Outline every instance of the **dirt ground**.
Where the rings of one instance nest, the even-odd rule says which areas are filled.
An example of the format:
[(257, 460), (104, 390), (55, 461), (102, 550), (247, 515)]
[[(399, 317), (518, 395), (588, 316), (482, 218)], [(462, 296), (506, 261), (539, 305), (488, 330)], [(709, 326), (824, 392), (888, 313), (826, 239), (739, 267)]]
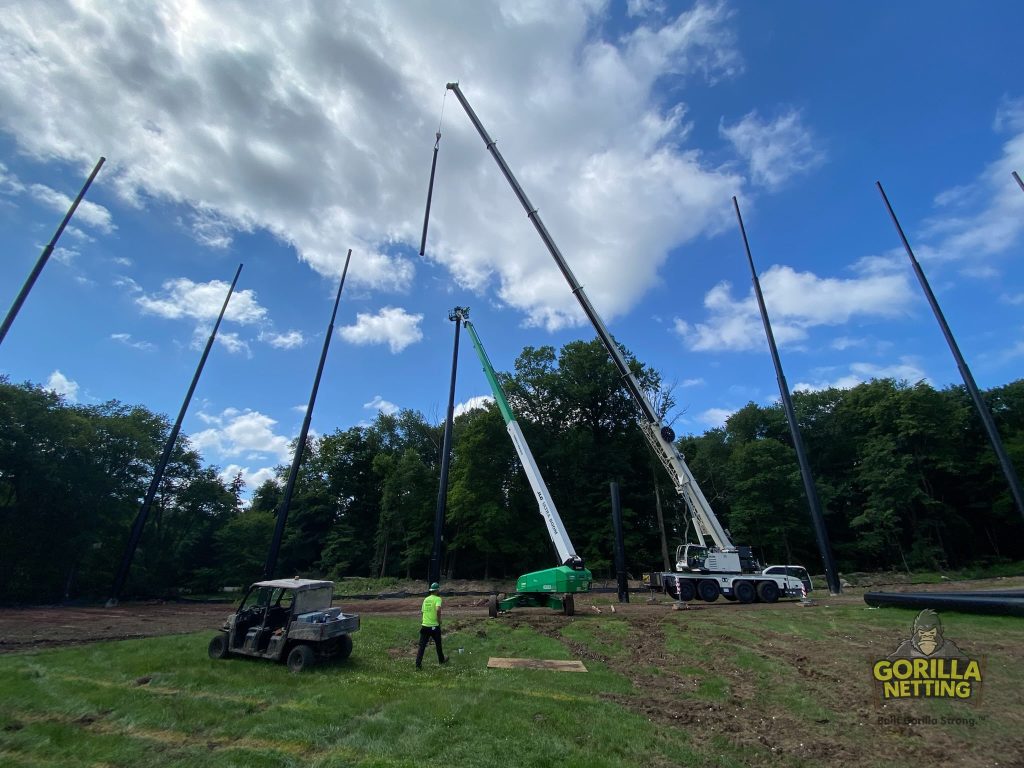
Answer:
[[(218, 628), (235, 607), (231, 602), (145, 601), (124, 603), (112, 608), (97, 606), (40, 606), (0, 609), (0, 653), (103, 641), (190, 633)], [(841, 596), (832, 597), (815, 592), (813, 597), (834, 604), (862, 604), (864, 592), (877, 590), (898, 591), (962, 591), (1024, 587), (1024, 578), (1012, 579), (1001, 578), (964, 582), (918, 585), (876, 583), (869, 587), (847, 587)], [(375, 599), (335, 599), (335, 605), (359, 614), (417, 615), (423, 595), (403, 597), (383, 597)], [(631, 603), (615, 607), (619, 615), (639, 619), (645, 615), (657, 620), (664, 615), (666, 598), (640, 589), (640, 582), (631, 582)], [(485, 615), (487, 598), (482, 595), (445, 595), (445, 612), (448, 617)], [(708, 611), (769, 610), (773, 607), (759, 604), (740, 605), (723, 600), (712, 604), (696, 603), (693, 608)], [(593, 606), (606, 606), (615, 600), (615, 592), (595, 592), (587, 598), (577, 597), (577, 612), (593, 611)], [(475, 582), (452, 582), (446, 585), (453, 592), (486, 592), (489, 585)], [(597, 588), (611, 589), (614, 583), (594, 583)]]
[[(863, 686), (844, 684), (842, 677), (851, 671), (835, 664), (837, 653), (835, 637), (828, 642), (800, 641), (768, 631), (759, 636), (758, 647), (780, 658), (801, 677), (794, 684), (830, 711), (843, 713), (843, 723), (807, 722), (785, 709), (766, 704), (750, 670), (738, 667), (732, 654), (713, 653), (713, 640), (706, 640), (708, 661), (699, 662), (701, 676), (725, 679), (727, 693), (720, 700), (700, 700), (688, 695), (699, 684), (694, 675), (680, 666), (680, 659), (667, 655), (664, 618), (673, 607), (665, 596), (636, 590), (628, 604), (615, 604), (615, 592), (598, 592), (576, 598), (577, 616), (615, 616), (630, 622), (628, 656), (605, 656), (562, 635), (565, 617), (553, 612), (523, 610), (505, 618), (565, 643), (579, 660), (603, 663), (629, 678), (645, 694), (644, 698), (606, 693), (604, 697), (667, 727), (685, 727), (697, 745), (713, 750), (721, 738), (750, 749), (751, 765), (782, 765), (794, 758), (811, 764), (860, 766), (889, 761), (898, 765), (920, 762), (942, 764), (957, 754), (956, 765), (1023, 765), (1024, 738), (1016, 737), (993, 754), (989, 745), (975, 745), (965, 754), (955, 731), (899, 722), (882, 727)], [(94, 642), (216, 630), (234, 607), (231, 603), (172, 602), (129, 602), (113, 608), (52, 606), (0, 609), (0, 653)], [(846, 588), (843, 595), (834, 597), (816, 592), (812, 595), (821, 605), (862, 605), (865, 591), (955, 591), (1024, 588), (1024, 577), (922, 585), (893, 584)], [(362, 616), (397, 615), (417, 620), (423, 595), (408, 594), (399, 598), (336, 599), (334, 604)], [(446, 626), (451, 631), (473, 627), (485, 632), (486, 594), (445, 595)], [(727, 621), (728, 612), (793, 610), (792, 600), (773, 605), (720, 602), (691, 604), (694, 615)], [(839, 651), (858, 659), (870, 655), (870, 639), (851, 637), (838, 641), (850, 646)], [(451, 583), (451, 592), (483, 591), (481, 584)], [(399, 654), (413, 653), (412, 641), (408, 648), (392, 649)], [(1020, 650), (1003, 649), (1016, 658)]]

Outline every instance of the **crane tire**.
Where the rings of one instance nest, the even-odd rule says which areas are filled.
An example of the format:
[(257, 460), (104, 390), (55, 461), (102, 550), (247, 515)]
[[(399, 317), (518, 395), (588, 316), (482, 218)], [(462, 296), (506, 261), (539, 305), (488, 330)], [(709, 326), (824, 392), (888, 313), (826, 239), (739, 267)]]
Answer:
[(775, 603), (779, 598), (779, 589), (776, 583), (771, 581), (763, 581), (758, 583), (757, 588), (757, 595), (762, 602), (769, 603)]
[(739, 603), (753, 603), (757, 596), (754, 583), (743, 580), (738, 580), (733, 583), (733, 592)]
[(704, 602), (714, 602), (720, 596), (720, 588), (717, 581), (713, 579), (702, 579), (697, 585), (697, 594)]

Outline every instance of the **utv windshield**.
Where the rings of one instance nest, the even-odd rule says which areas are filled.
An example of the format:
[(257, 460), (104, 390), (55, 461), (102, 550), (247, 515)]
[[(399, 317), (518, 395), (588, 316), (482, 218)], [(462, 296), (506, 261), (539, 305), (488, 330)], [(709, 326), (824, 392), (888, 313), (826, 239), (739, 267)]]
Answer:
[(294, 613), (298, 615), (311, 612), (324, 610), (331, 607), (332, 599), (332, 588), (329, 584), (325, 586), (296, 592)]

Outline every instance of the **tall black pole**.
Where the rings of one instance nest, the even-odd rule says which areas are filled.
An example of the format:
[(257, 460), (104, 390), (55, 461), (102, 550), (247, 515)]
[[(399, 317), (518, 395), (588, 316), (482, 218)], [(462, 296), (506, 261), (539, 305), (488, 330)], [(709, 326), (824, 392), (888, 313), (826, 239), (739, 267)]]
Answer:
[(816, 487), (807, 457), (787, 382), (784, 374), (756, 270), (753, 261), (745, 228), (735, 195), (733, 201), (752, 277), (753, 285), (776, 373), (781, 397), (797, 456), (806, 496), (819, 550), (823, 561), (826, 580), (831, 595), (841, 594), (841, 587)]
[(618, 483), (613, 481), (610, 485), (612, 515), (615, 544), (615, 561), (617, 581), (618, 602), (623, 603), (629, 603), (629, 594), (626, 570), (621, 508)]
[(972, 374), (962, 355), (926, 278), (915, 256), (880, 182), (876, 181), (876, 185), (904, 246), (916, 275), (937, 320), (958, 367), (966, 387), (970, 394), (997, 456), (1019, 512), (1024, 516), (1024, 496), (1016, 473), (1002, 442), (989, 410), (978, 389)]
[(264, 570), (264, 578), (269, 579), (273, 578), (283, 534), (297, 477), (303, 454), (316, 398), (334, 327), (334, 323), (350, 260), (352, 251), (349, 249), (324, 341), (314, 381), (294, 454), (282, 500), (277, 510), (277, 517), (275, 529)]
[(438, 131), (436, 134), (436, 139), (434, 148), (430, 175), (428, 187), (428, 193), (423, 224), (419, 255), (423, 257), (425, 250), (425, 246), (427, 235), (429, 215), (430, 211), (437, 159), (438, 155), (439, 143), (442, 134)]
[(460, 332), (462, 321), (468, 317), (469, 309), (465, 307), (455, 307), (449, 314), (449, 319), (455, 323), (455, 331), (449, 395), (443, 441), (439, 487), (435, 516), (433, 549), (429, 565), (428, 582), (440, 582), (441, 553), (446, 504), (451, 449), (458, 356)]
[(220, 313), (209, 337), (178, 415), (167, 440), (162, 454), (156, 466), (155, 472), (134, 523), (124, 555), (114, 580), (107, 606), (112, 607), (117, 605), (126, 580), (151, 507), (177, 439), (185, 415), (210, 352), (234, 289), (237, 283), (243, 265), (239, 264), (222, 306)]
[(1024, 182), (1016, 171), (1013, 171), (1012, 174), (1013, 178), (1017, 181), (1018, 184), (1021, 188), (1024, 192)]
[(47, 262), (63, 232), (100, 169), (105, 161), (105, 157), (101, 156), (57, 229), (50, 242), (45, 247), (30, 274), (0, 327), (0, 343), (2, 343), (17, 314)]

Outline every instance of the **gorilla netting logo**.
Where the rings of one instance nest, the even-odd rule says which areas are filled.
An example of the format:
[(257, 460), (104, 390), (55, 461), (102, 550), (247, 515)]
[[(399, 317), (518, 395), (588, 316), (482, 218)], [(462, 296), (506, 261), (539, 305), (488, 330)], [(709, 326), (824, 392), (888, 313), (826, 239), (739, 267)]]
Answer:
[(982, 661), (971, 657), (957, 646), (955, 642), (943, 636), (942, 624), (937, 613), (929, 608), (920, 612), (914, 621), (911, 637), (903, 641), (896, 650), (885, 659), (874, 662), (872, 671), (876, 690), (882, 700), (921, 698), (943, 698), (967, 700), (980, 698), (982, 682)]

